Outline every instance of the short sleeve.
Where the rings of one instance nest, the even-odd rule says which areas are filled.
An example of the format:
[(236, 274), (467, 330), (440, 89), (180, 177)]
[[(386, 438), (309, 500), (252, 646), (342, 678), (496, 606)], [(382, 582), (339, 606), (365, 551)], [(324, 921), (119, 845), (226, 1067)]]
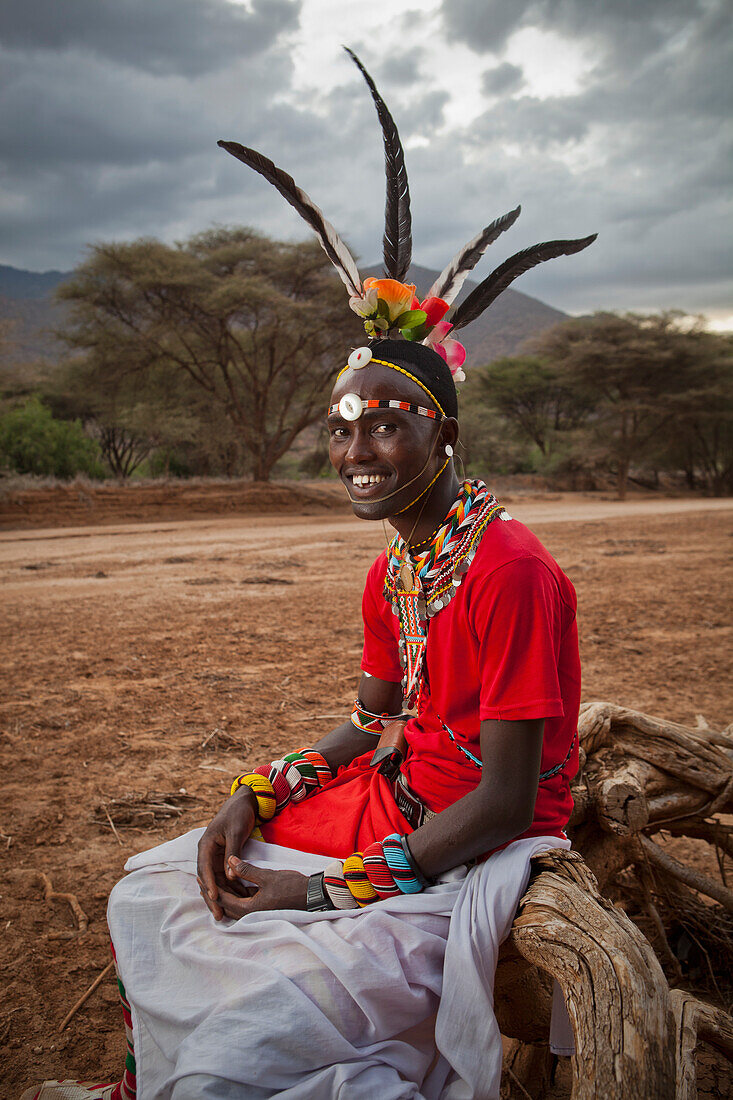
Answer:
[(362, 600), (362, 612), (364, 636), (364, 642), (361, 666), (363, 671), (385, 681), (399, 683), (403, 677), (399, 658), (398, 635), (397, 631), (390, 621), (394, 618), (390, 607), (386, 602), (383, 595), (383, 585), (386, 566), (386, 559), (382, 553), (372, 566), (368, 574)]
[(556, 580), (551, 571), (537, 557), (527, 556), (506, 563), (488, 576), (474, 589), (469, 616), (470, 625), (477, 638), (480, 685), (480, 719), (515, 720), (560, 717), (564, 714), (558, 671), (561, 643), (568, 619), (574, 614), (562, 600)]

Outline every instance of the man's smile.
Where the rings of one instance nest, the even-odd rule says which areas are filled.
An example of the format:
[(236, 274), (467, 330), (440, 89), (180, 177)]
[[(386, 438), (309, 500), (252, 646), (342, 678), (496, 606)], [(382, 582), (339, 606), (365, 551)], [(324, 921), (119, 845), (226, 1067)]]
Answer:
[(378, 490), (390, 480), (391, 474), (375, 471), (353, 471), (343, 475), (345, 482), (355, 491), (355, 495), (362, 499), (367, 499), (378, 494)]

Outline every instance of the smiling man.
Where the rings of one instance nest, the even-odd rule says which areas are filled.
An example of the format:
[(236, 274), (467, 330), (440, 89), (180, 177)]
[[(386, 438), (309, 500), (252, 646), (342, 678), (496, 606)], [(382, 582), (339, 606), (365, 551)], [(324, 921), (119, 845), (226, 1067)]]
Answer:
[[(568, 843), (562, 832), (572, 806), (568, 782), (576, 770), (579, 673), (574, 594), (571, 584), (536, 538), (504, 510), (480, 481), (457, 481), (452, 455), (458, 436), (456, 391), (447, 363), (428, 347), (384, 339), (359, 350), (362, 361), (339, 374), (328, 411), (331, 459), (360, 518), (389, 521), (397, 534), (368, 572), (363, 600), (364, 644), (360, 687), (351, 717), (315, 744), (235, 778), (232, 794), (206, 830), (197, 830), (129, 861), (130, 874), (112, 892), (109, 920), (127, 1013), (130, 1055), (124, 1080), (113, 1087), (48, 1083), (28, 1097), (102, 1098), (149, 1097), (419, 1097), (459, 1076), (470, 1089), (498, 1088), (502, 1052), (489, 998), (470, 997), (471, 954), (485, 935), (488, 965), (509, 925), (535, 851)], [(433, 1022), (440, 1003), (453, 999), (463, 990), (462, 1024), (482, 1036), (478, 1049), (456, 1032), (455, 1009)], [(482, 929), (469, 926), (478, 898), (491, 915)]]
[(500, 942), (508, 933), (535, 852), (569, 844), (563, 832), (572, 806), (569, 784), (579, 762), (576, 730), (580, 685), (574, 589), (540, 541), (507, 513), (480, 480), (458, 482), (452, 458), (459, 434), (456, 382), (462, 379), (465, 350), (449, 333), (476, 318), (513, 279), (539, 262), (585, 249), (593, 238), (540, 243), (504, 261), (443, 321), (465, 278), (487, 247), (517, 219), (519, 208), (491, 223), (453, 258), (422, 303), (405, 279), (411, 256), (409, 193), (397, 129), (369, 74), (352, 54), (367, 81), (383, 127), (388, 177), (384, 280), (362, 279), (347, 248), (307, 195), (266, 157), (234, 142), (219, 144), (274, 184), (315, 230), (350, 294), (350, 306), (363, 320), (370, 344), (352, 350), (337, 377), (327, 412), (331, 459), (358, 518), (388, 521), (396, 533), (367, 574), (362, 603), (364, 640), (360, 684), (350, 717), (321, 740), (235, 778), (229, 798), (209, 825), (133, 858), (111, 896), (108, 914), (127, 1026), (128, 1056), (124, 1078), (112, 1086), (49, 1082), (25, 1095), (36, 1100), (130, 1100), (197, 1100), (235, 1098), (295, 1100), (499, 1097), (502, 1045), (493, 1011), (493, 973)]

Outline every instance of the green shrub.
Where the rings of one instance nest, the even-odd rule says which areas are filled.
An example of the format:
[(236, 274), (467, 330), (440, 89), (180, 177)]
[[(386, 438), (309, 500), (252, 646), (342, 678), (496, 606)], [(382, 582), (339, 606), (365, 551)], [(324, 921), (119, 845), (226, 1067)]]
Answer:
[(98, 445), (86, 435), (79, 421), (56, 420), (50, 410), (35, 396), (22, 405), (4, 413), (0, 418), (0, 465), (19, 473), (71, 478), (80, 472), (92, 477), (104, 477), (104, 472), (99, 457)]

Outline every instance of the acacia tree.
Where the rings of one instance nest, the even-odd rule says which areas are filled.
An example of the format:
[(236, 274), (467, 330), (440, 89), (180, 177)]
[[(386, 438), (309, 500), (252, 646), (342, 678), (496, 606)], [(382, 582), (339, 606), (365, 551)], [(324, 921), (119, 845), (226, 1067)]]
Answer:
[(692, 334), (697, 347), (697, 356), (694, 367), (690, 372), (690, 384), (684, 393), (678, 394), (674, 402), (675, 431), (665, 435), (658, 453), (663, 464), (672, 465), (683, 470), (689, 487), (717, 496), (733, 493), (733, 339), (728, 335), (710, 333), (698, 330)]
[(247, 228), (211, 229), (174, 248), (153, 240), (93, 246), (90, 257), (57, 293), (71, 308), (70, 322), (61, 335), (70, 348), (93, 364), (102, 385), (105, 376), (141, 377), (146, 373), (174, 370), (193, 382), (235, 427), (256, 480), (268, 480), (273, 467), (302, 430), (322, 415), (328, 387), (350, 335), (356, 334), (358, 324), (345, 307), (342, 288), (333, 277), (329, 262), (316, 242), (286, 243), (272, 241)]
[(554, 326), (532, 342), (532, 350), (551, 365), (559, 381), (587, 400), (593, 408), (592, 428), (616, 475), (617, 492), (620, 499), (625, 498), (631, 466), (647, 456), (657, 444), (663, 431), (672, 427), (685, 394), (699, 379), (701, 348), (698, 329), (690, 330), (682, 326), (680, 313), (669, 312), (648, 316), (600, 313)]
[(532, 441), (544, 456), (549, 456), (559, 433), (572, 431), (581, 426), (593, 409), (593, 402), (589, 394), (578, 389), (560, 377), (554, 365), (536, 356), (505, 357), (495, 361), (481, 371), (478, 381), (480, 397), (495, 409), (520, 433)]

